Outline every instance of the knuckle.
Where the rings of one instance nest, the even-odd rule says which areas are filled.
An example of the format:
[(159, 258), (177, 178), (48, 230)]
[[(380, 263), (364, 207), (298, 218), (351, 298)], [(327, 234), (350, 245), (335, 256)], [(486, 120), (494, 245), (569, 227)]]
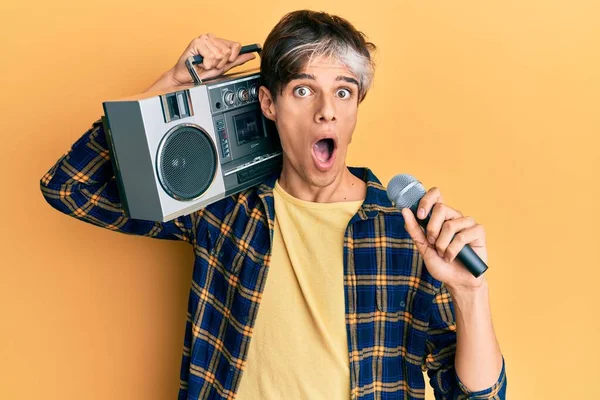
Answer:
[(456, 221), (454, 220), (447, 220), (449, 221), (445, 221), (442, 227), (442, 230), (445, 232), (452, 232), (456, 230)]

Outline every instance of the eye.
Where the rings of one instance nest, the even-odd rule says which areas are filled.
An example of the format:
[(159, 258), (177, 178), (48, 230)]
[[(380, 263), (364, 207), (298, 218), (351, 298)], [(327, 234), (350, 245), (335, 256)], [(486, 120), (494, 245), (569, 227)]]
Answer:
[(294, 89), (294, 95), (295, 95), (302, 98), (302, 97), (306, 97), (312, 93), (312, 92), (308, 87), (304, 86), (299, 86)]
[(346, 99), (350, 97), (352, 93), (352, 91), (346, 88), (342, 88), (337, 91), (337, 96), (342, 99)]

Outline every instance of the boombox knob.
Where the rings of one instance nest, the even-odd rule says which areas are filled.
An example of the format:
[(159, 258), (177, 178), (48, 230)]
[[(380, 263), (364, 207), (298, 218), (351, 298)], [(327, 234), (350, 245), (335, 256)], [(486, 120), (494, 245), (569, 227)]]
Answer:
[(235, 95), (234, 93), (230, 91), (226, 91), (223, 97), (226, 104), (230, 106), (234, 105), (235, 101)]

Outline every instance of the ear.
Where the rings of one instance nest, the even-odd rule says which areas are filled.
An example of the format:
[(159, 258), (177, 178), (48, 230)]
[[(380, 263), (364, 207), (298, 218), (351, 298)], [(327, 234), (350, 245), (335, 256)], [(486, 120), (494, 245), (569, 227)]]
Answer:
[(259, 100), (262, 112), (265, 117), (273, 121), (276, 121), (276, 115), (275, 104), (271, 94), (269, 90), (264, 86), (259, 87)]

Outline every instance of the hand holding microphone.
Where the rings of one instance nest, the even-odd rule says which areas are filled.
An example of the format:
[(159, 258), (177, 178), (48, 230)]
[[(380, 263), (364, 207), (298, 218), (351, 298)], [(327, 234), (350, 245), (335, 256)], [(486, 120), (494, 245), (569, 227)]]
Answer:
[[(402, 212), (405, 222), (405, 226), (423, 259), (427, 269), (434, 278), (444, 283), (451, 289), (477, 289), (483, 284), (485, 279), (482, 275), (487, 268), (487, 253), (484, 228), (470, 217), (465, 217), (458, 211), (443, 203), (443, 198), (438, 188), (431, 188), (427, 193), (419, 181), (410, 175), (403, 174), (394, 176), (389, 182), (387, 192), (389, 197)], [(425, 229), (426, 233), (420, 229), (419, 224)]]

